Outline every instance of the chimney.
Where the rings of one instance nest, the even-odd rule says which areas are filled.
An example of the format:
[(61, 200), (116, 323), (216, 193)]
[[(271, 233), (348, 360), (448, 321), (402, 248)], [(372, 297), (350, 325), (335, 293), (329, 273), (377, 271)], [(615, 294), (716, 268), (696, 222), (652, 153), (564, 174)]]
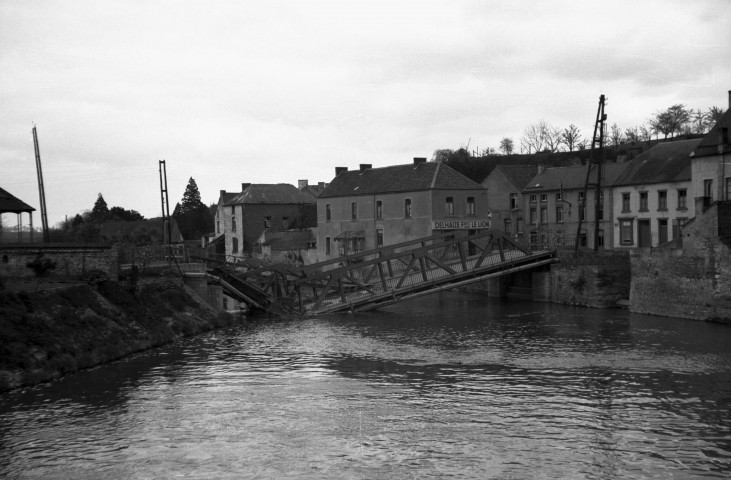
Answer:
[(731, 89), (730, 91), (729, 89), (728, 94), (729, 110), (731, 110)]
[(360, 172), (362, 172), (364, 171), (372, 168), (372, 164), (360, 164)]
[(220, 190), (220, 196), (224, 196), (226, 194), (226, 190)]
[(422, 163), (426, 163), (427, 160), (426, 157), (413, 157), (413, 163), (414, 165), (418, 165)]
[(251, 183), (242, 183), (241, 186), (242, 192), (248, 188), (250, 185), (251, 187)]
[(348, 167), (335, 167), (335, 176), (337, 176), (342, 173), (348, 171)]
[(308, 180), (304, 179), (305, 180), (298, 180), (298, 189), (300, 189), (300, 190), (308, 186)]
[(544, 166), (546, 165), (538, 165), (537, 173), (540, 174), (544, 172), (546, 167)]

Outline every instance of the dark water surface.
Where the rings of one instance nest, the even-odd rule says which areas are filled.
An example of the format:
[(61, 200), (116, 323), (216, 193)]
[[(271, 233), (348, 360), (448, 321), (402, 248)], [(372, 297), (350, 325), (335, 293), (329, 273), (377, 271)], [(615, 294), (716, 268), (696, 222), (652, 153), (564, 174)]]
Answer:
[(330, 316), (302, 321), (267, 322), (203, 335), (66, 378), (54, 383), (0, 395), (0, 478), (368, 478), (729, 478), (731, 474), (731, 327), (690, 321), (635, 315), (623, 310), (592, 310), (537, 303), (499, 303), (476, 295), (445, 293), (368, 314)]

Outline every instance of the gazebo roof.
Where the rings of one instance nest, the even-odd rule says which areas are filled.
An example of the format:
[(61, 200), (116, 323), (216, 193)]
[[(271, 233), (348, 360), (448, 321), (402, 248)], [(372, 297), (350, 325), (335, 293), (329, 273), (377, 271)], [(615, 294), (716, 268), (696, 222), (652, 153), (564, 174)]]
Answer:
[(35, 209), (0, 187), (0, 213), (12, 213), (33, 212)]

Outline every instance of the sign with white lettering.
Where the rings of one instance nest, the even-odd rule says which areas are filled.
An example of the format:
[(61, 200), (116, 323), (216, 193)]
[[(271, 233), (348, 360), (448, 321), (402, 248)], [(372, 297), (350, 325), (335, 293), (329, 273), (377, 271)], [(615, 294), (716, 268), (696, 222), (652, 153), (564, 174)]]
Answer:
[(491, 228), (491, 219), (445, 219), (443, 220), (432, 220), (432, 230), (463, 230), (486, 229)]

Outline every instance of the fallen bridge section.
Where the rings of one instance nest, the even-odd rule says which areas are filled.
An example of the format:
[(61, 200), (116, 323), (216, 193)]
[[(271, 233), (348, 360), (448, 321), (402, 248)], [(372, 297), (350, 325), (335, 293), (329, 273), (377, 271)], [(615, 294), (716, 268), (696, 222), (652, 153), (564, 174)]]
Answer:
[(368, 251), (298, 268), (288, 265), (278, 264), (236, 272), (230, 268), (218, 267), (214, 272), (224, 287), (236, 297), (252, 306), (277, 313), (308, 315), (346, 311), (364, 311), (448, 289), (523, 270), (532, 269), (556, 262), (555, 251), (529, 251), (497, 230), (488, 230), (457, 238), (450, 234), (442, 234)]

